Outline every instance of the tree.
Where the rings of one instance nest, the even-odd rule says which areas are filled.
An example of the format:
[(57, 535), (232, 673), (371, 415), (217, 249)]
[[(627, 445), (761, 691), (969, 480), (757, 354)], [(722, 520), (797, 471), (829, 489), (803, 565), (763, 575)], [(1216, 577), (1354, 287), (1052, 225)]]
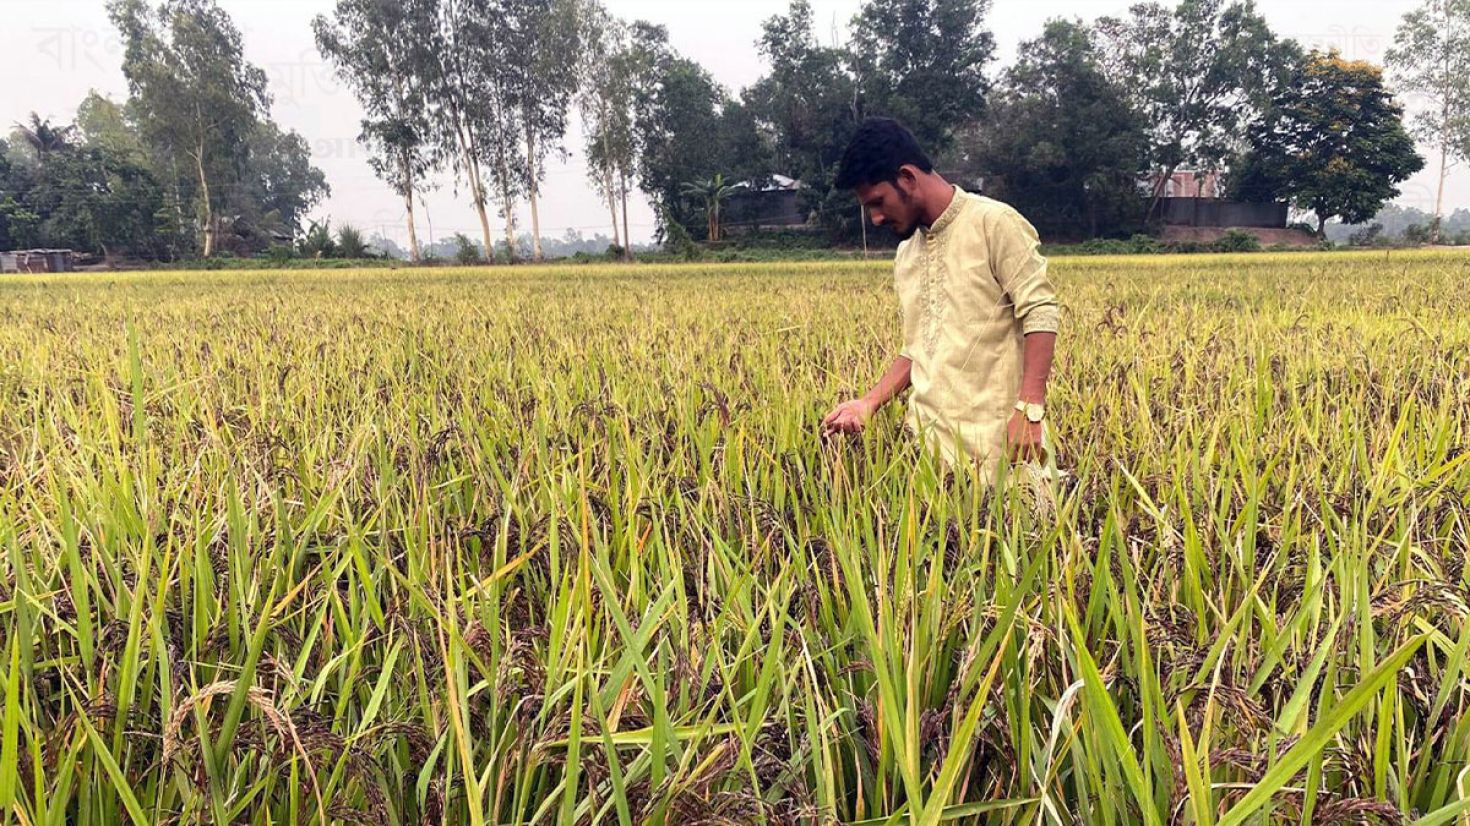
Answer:
[(486, 210), (490, 190), (485, 178), (498, 190), (507, 238), (514, 242), (514, 204), (523, 187), (519, 112), (517, 106), (525, 67), (517, 63), (525, 53), (518, 29), (525, 16), (516, 8), (519, 0), (442, 0), (440, 23), (431, 52), (439, 58), (427, 86), (431, 122), (438, 125), (437, 136), (440, 151), (454, 160), (453, 167), (466, 178), (480, 220), (487, 256), (494, 248)]
[[(582, 34), (582, 70), (587, 80), (579, 100), (584, 126), (589, 179), (598, 193), (608, 203), (613, 231), (614, 245), (624, 250), (625, 260), (631, 260), (631, 244), (628, 238), (627, 213), (627, 191), (636, 173), (638, 148), (634, 127), (638, 57), (631, 47), (627, 26), (610, 15), (596, 0), (587, 0), (578, 7), (578, 26)], [(621, 234), (619, 230), (618, 210), (619, 199), (623, 205)]]
[(161, 188), (148, 170), (126, 156), (95, 146), (82, 146), (62, 151), (54, 151), (26, 199), (28, 206), (41, 218), (40, 239), (48, 246), (94, 252), (109, 256), (123, 252), (145, 255), (157, 254), (167, 235), (158, 228), (156, 217), (165, 207)]
[(524, 33), (521, 78), (517, 91), (517, 106), (524, 129), (525, 155), (524, 183), (530, 209), (533, 258), (538, 261), (544, 258), (540, 234), (539, 189), (545, 174), (545, 160), (552, 155), (566, 155), (562, 145), (567, 129), (567, 120), (571, 102), (582, 81), (577, 69), (581, 66), (582, 31), (577, 24), (578, 16), (577, 0), (530, 0), (522, 6), (525, 16), (520, 25)]
[(1411, 124), (1414, 135), (1439, 151), (1439, 179), (1429, 243), (1440, 243), (1445, 185), (1452, 168), (1459, 162), (1470, 160), (1470, 0), (1426, 0), (1422, 6), (1406, 14), (1396, 33), (1394, 47), (1386, 54), (1386, 62), (1392, 70), (1398, 91), (1425, 96), (1432, 105), (1412, 116)]
[(712, 178), (723, 161), (721, 110), (728, 100), (724, 92), (701, 66), (675, 53), (668, 44), (664, 28), (640, 23), (634, 26), (632, 58), (641, 68), (638, 73), (641, 80), (635, 90), (635, 132), (638, 149), (639, 186), (657, 208), (661, 232), (671, 220), (688, 229), (695, 218), (685, 194), (686, 182)]
[(132, 97), (130, 104), (148, 144), (158, 148), (176, 170), (189, 170), (198, 188), (194, 198), (204, 257), (213, 255), (218, 224), (217, 209), (243, 163), (249, 134), (270, 105), (264, 72), (245, 61), (240, 35), (227, 14), (211, 0), (165, 0), (153, 11), (141, 0), (108, 0), (108, 12), (124, 41), (123, 69)]
[(380, 0), (338, 0), (330, 18), (318, 15), (312, 23), (319, 52), (336, 66), (337, 73), (352, 89), (365, 114), (358, 140), (372, 152), (369, 161), (376, 174), (403, 198), (411, 261), (421, 260), (415, 222), (414, 197), (437, 165), (432, 149), (426, 96), (437, 71), (437, 58), (427, 50), (436, 42), (439, 0), (402, 0), (393, 3)]
[(793, 0), (787, 15), (773, 17), (765, 21), (758, 49), (771, 66), (768, 74), (743, 93), (744, 109), (770, 141), (770, 170), (802, 181), (806, 185), (801, 194), (802, 207), (838, 240), (856, 234), (858, 212), (849, 195), (831, 187), (842, 155), (864, 113), (856, 82), (844, 67), (850, 56), (840, 49), (822, 46), (815, 37), (811, 7), (807, 0)]
[(995, 54), (994, 37), (983, 27), (990, 5), (989, 0), (867, 0), (853, 23), (851, 59), (868, 108), (903, 120), (930, 154), (940, 152), (948, 147), (956, 129), (983, 116), (989, 84), (983, 71)]
[(480, 222), (485, 248), (491, 250), (493, 246), (487, 211), (488, 196), (482, 172), (483, 145), (490, 138), (483, 134), (484, 118), (482, 110), (490, 93), (486, 86), (486, 77), (478, 65), (486, 57), (476, 51), (475, 42), (480, 35), (481, 20), (491, 13), (486, 0), (443, 0), (433, 37), (428, 46), (428, 53), (434, 56), (434, 63), (425, 73), (425, 92), (436, 149), (440, 156), (450, 159), (453, 170), (464, 178)]
[(471, 265), (483, 263), (484, 259), (481, 255), (478, 246), (469, 237), (462, 233), (456, 233), (452, 239), (455, 249), (455, 261), (462, 265)]
[(1137, 182), (1146, 165), (1147, 137), (1141, 117), (1129, 106), (1126, 94), (1102, 69), (1093, 32), (1083, 23), (1057, 20), (1048, 23), (1041, 38), (1021, 44), (1017, 64), (1005, 73), (986, 122), (961, 141), (987, 179), (987, 190), (1022, 210), (1043, 232), (1064, 237), (1120, 233), (1137, 221), (1139, 202)]
[(1425, 166), (1403, 124), (1401, 108), (1384, 88), (1381, 69), (1368, 63), (1344, 60), (1339, 54), (1313, 51), (1305, 57), (1287, 84), (1278, 91), (1269, 110), (1249, 131), (1250, 150), (1236, 186), (1242, 198), (1287, 198), (1318, 217), (1318, 237), (1325, 237), (1325, 222), (1335, 216), (1348, 224), (1370, 220), (1386, 202), (1399, 194), (1398, 185)]
[(145, 166), (151, 165), (147, 150), (137, 129), (130, 121), (124, 106), (92, 90), (78, 107), (75, 126), (84, 143)]
[(20, 143), (28, 147), (34, 154), (37, 163), (44, 165), (49, 156), (59, 152), (63, 152), (71, 147), (76, 134), (76, 129), (74, 125), (58, 126), (52, 125), (49, 119), (42, 119), (37, 113), (31, 112), (28, 123), (16, 123), (15, 134)]
[(708, 180), (686, 183), (683, 188), (683, 195), (698, 200), (707, 218), (707, 239), (713, 243), (721, 240), (721, 212), (723, 204), (730, 195), (742, 188), (741, 184), (728, 184), (723, 174), (717, 174)]
[(237, 253), (252, 254), (264, 250), (278, 237), (293, 238), (300, 234), (307, 212), (331, 192), (324, 174), (310, 163), (309, 146), (296, 131), (282, 132), (272, 121), (259, 121), (247, 137), (245, 157), (237, 184), (223, 201), (221, 212), (221, 232), (228, 231), (231, 244)]
[(1150, 134), (1149, 160), (1156, 177), (1145, 217), (1152, 217), (1164, 193), (1166, 182), (1182, 167), (1219, 171), (1238, 151), (1246, 126), (1263, 111), (1300, 52), (1292, 41), (1279, 41), (1249, 0), (1183, 0), (1173, 11), (1153, 2), (1133, 6), (1128, 19), (1100, 18), (1096, 24), (1105, 44), (1106, 74), (1121, 79), (1122, 87), (1130, 92), (1131, 104), (1143, 115)]

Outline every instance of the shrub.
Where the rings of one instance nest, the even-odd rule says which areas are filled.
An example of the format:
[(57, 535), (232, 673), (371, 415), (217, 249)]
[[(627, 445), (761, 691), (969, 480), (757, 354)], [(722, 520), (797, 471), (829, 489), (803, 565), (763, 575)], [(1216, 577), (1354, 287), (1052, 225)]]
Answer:
[(456, 263), (467, 266), (484, 263), (480, 248), (477, 244), (464, 233), (457, 233), (452, 237), (456, 246), (455, 259)]
[(325, 258), (334, 257), (336, 250), (336, 244), (332, 236), (329, 221), (318, 222), (312, 221), (306, 234), (300, 243), (300, 251), (303, 256), (311, 258)]
[(1412, 246), (1421, 246), (1429, 243), (1431, 231), (1429, 227), (1421, 224), (1414, 224), (1405, 228), (1402, 234), (1402, 238), (1405, 243)]
[(362, 234), (357, 228), (344, 223), (337, 232), (336, 250), (338, 257), (349, 259), (361, 259), (369, 257), (368, 246)]
[(1247, 232), (1236, 229), (1231, 229), (1214, 242), (1213, 247), (1216, 252), (1259, 252), (1262, 246), (1259, 239)]
[(1384, 242), (1383, 234), (1384, 228), (1382, 224), (1376, 222), (1354, 232), (1348, 237), (1348, 245), (1355, 247), (1373, 247), (1378, 246)]

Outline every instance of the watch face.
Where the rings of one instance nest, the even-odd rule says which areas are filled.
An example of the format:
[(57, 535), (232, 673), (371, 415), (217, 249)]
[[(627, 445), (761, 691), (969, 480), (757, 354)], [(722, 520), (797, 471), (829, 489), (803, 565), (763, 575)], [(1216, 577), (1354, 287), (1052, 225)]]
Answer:
[(1045, 413), (1044, 408), (1038, 405), (1028, 405), (1026, 409), (1026, 415), (1029, 421), (1033, 423), (1039, 423), (1044, 419)]

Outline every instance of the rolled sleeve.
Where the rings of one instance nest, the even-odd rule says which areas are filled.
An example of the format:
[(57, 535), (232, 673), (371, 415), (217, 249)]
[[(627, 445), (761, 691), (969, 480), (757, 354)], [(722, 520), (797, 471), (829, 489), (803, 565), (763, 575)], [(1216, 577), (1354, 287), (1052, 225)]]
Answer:
[(1039, 332), (1057, 333), (1060, 325), (1060, 308), (1054, 285), (1048, 274), (1048, 261), (1041, 255), (1039, 235), (1029, 221), (1013, 209), (1007, 208), (999, 214), (992, 224), (989, 239), (993, 274), (1011, 302), (1015, 318), (1020, 322), (1023, 334)]

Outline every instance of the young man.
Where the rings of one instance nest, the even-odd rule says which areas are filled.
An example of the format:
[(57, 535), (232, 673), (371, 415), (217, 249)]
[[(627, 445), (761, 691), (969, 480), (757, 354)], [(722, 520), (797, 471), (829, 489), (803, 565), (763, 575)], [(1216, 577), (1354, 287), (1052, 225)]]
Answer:
[(974, 463), (984, 479), (993, 479), (1004, 457), (1016, 461), (1042, 460), (1046, 394), (1058, 325), (1058, 304), (1035, 229), (1013, 207), (963, 191), (943, 180), (911, 134), (893, 119), (871, 119), (863, 123), (845, 153), (836, 184), (854, 191), (875, 225), (891, 227), (902, 240), (895, 262), (895, 281), (902, 312), (903, 349), (879, 382), (866, 396), (839, 404), (823, 421), (829, 431), (856, 432), (890, 399), (913, 386), (906, 423), (950, 465)]

